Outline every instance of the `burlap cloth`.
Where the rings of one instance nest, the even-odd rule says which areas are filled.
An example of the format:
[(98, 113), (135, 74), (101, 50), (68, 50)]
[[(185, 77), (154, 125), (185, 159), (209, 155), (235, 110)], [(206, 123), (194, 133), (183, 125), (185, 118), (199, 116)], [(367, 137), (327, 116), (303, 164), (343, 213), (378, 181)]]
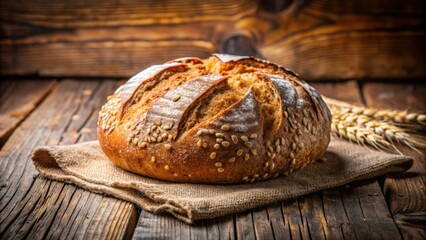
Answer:
[(133, 203), (148, 211), (156, 213), (164, 211), (187, 223), (192, 223), (196, 220), (217, 217), (300, 196), (313, 192), (346, 184), (353, 181), (370, 178), (384, 174), (404, 171), (411, 167), (412, 160), (403, 156), (374, 151), (337, 139), (333, 139), (326, 154), (327, 161), (314, 163), (288, 176), (260, 182), (235, 185), (216, 185), (172, 183), (139, 176), (121, 169), (110, 162), (96, 141), (66, 146), (46, 146), (37, 148), (34, 152), (32, 158), (37, 169), (46, 177), (61, 181), (73, 183), (91, 191), (107, 194)]

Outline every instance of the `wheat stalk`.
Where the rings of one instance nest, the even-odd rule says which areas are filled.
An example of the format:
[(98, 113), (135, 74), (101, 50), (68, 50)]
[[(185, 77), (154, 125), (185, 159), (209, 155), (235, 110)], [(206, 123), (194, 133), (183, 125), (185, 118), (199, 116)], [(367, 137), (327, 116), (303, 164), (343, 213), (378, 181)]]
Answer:
[(426, 114), (414, 113), (409, 113), (406, 111), (402, 111), (387, 109), (383, 109), (369, 108), (357, 106), (333, 99), (328, 98), (324, 97), (325, 101), (330, 108), (332, 112), (339, 113), (350, 113), (358, 115), (362, 115), (370, 117), (371, 119), (378, 120), (385, 122), (392, 122), (397, 124), (401, 126), (405, 126), (407, 128), (417, 128), (424, 129), (426, 126)]
[(394, 146), (387, 141), (381, 136), (377, 134), (373, 131), (363, 127), (358, 126), (355, 122), (351, 122), (351, 118), (345, 119), (343, 116), (334, 114), (332, 119), (331, 130), (334, 135), (356, 143), (364, 146), (368, 145), (373, 147), (379, 150), (383, 150), (392, 151), (396, 150)]
[(357, 113), (333, 111), (332, 131), (335, 135), (353, 142), (363, 145), (367, 144), (381, 150), (398, 151), (394, 143), (396, 142), (400, 144), (405, 145), (419, 152), (421, 152), (417, 149), (426, 149), (426, 139), (423, 135), (418, 135), (414, 132), (410, 132), (391, 123), (376, 120), (368, 116)]

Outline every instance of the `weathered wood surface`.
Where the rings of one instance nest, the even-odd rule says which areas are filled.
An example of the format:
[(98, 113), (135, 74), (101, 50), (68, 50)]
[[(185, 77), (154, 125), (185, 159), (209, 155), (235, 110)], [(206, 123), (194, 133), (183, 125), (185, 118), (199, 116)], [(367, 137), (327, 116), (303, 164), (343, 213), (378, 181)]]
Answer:
[[(412, 168), (407, 173), (389, 175), (385, 180), (383, 186), (383, 190), (391, 212), (400, 231), (405, 239), (426, 239), (426, 171), (425, 156), (406, 148), (401, 148), (402, 152), (413, 157), (415, 161)], [(364, 86), (364, 95), (368, 106), (386, 108), (392, 108), (416, 112), (422, 112), (426, 111), (426, 84), (415, 84), (415, 85), (396, 83), (392, 84), (374, 83), (366, 83)], [(425, 150), (422, 154), (426, 154)]]
[(39, 176), (30, 159), (31, 153), (36, 146), (51, 144), (67, 144), (96, 139), (96, 131), (97, 113), (101, 105), (105, 102), (106, 96), (114, 90), (117, 86), (115, 81), (91, 81), (87, 82), (66, 80), (60, 82), (47, 98), (31, 113), (13, 133), (0, 151), (0, 239), (36, 239), (81, 238), (122, 238), (131, 236), (136, 223), (137, 215), (136, 208), (131, 204), (109, 197), (85, 191), (72, 185), (48, 180)]
[[(38, 175), (29, 158), (31, 151), (35, 146), (49, 144), (69, 144), (96, 139), (95, 131), (97, 112), (108, 94), (116, 88), (118, 82), (110, 81), (88, 81), (60, 80), (51, 90), (47, 97), (43, 98), (41, 102), (15, 130), (0, 151), (0, 239), (34, 238), (38, 239), (79, 238), (119, 238), (150, 239), (155, 238), (184, 239), (358, 239), (411, 239), (424, 236), (424, 189), (420, 189), (425, 183), (424, 172), (418, 174), (424, 167), (424, 162), (417, 162), (409, 174), (390, 176), (384, 180), (383, 192), (378, 180), (363, 181), (250, 211), (212, 220), (201, 221), (193, 225), (187, 225), (168, 215), (154, 215), (143, 210), (138, 210), (131, 204), (115, 199), (86, 191), (73, 185), (47, 180)], [(405, 108), (409, 102), (403, 95), (408, 94), (421, 96), (423, 90), (418, 90), (419, 83), (405, 91), (401, 84), (391, 88), (373, 84), (363, 84), (361, 89), (355, 80), (338, 83), (314, 83), (315, 87), (324, 95), (352, 102), (363, 103), (359, 89), (363, 90), (366, 104), (373, 106), (379, 102), (372, 99), (392, 90), (397, 97), (390, 101), (389, 106)], [(421, 110), (425, 106), (418, 103), (412, 110)], [(394, 101), (400, 102), (399, 106)]]
[(426, 17), (426, 2), (421, 0), (354, 0), (338, 1), (316, 0), (268, 0), (254, 1), (250, 0), (182, 1), (149, 1), (119, 0), (73, 2), (61, 0), (52, 2), (39, 0), (33, 1), (3, 0), (0, 9), (0, 74), (16, 75), (35, 74), (46, 76), (111, 76), (128, 77), (151, 64), (164, 62), (177, 57), (190, 56), (207, 57), (213, 52), (224, 52), (238, 54), (256, 54), (284, 65), (294, 70), (307, 79), (395, 78), (406, 77), (414, 78), (426, 76), (426, 68), (417, 66), (426, 62)]
[(47, 94), (56, 82), (51, 80), (38, 81), (40, 80), (30, 81), (15, 81), (4, 79), (0, 83), (0, 148), (20, 122), (24, 120), (28, 115)]

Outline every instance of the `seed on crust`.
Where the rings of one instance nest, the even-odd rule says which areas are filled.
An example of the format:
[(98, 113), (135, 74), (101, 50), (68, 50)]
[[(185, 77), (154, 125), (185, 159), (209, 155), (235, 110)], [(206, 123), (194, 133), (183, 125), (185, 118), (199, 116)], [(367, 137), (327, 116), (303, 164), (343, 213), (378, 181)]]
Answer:
[(241, 138), (241, 140), (245, 142), (248, 141), (248, 137), (244, 135), (243, 135), (239, 138)]
[(267, 147), (271, 146), (271, 142), (268, 140), (266, 143), (266, 145)]
[(305, 109), (301, 110), (303, 111), (304, 118), (305, 116), (307, 119), (308, 115), (308, 111)]
[(238, 137), (236, 135), (232, 135), (231, 138), (233, 143), (236, 144), (238, 143)]
[(166, 133), (162, 133), (161, 136), (163, 139), (167, 138), (168, 136), (168, 134)]
[(217, 167), (222, 167), (222, 163), (220, 162), (216, 162), (215, 165)]
[(250, 150), (252, 154), (252, 155), (256, 156), (258, 153), (256, 149), (250, 149)]
[(176, 177), (179, 175), (176, 173), (174, 173), (173, 176)]
[(153, 164), (156, 160), (155, 156), (152, 156), (151, 158), (151, 162), (153, 162)]
[(276, 151), (279, 152), (281, 151), (281, 147), (279, 146), (280, 145), (276, 146)]
[[(163, 126), (163, 129), (166, 130), (170, 130), (171, 129), (173, 124), (171, 124)], [(199, 137), (198, 133), (197, 131), (197, 134)]]
[(294, 151), (296, 148), (296, 143), (293, 142), (291, 145), (291, 149)]
[(249, 179), (249, 177), (247, 176), (245, 176), (241, 179), (244, 181), (248, 181)]
[(235, 162), (236, 157), (235, 159), (235, 157), (231, 157), (229, 160), (229, 162), (232, 162), (230, 163)]
[(280, 140), (278, 138), (275, 143), (276, 146), (279, 146), (280, 144)]
[(146, 142), (140, 142), (139, 141), (138, 146), (142, 148), (146, 148), (147, 144)]
[(178, 101), (181, 97), (180, 95), (175, 95), (172, 100), (174, 102)]
[(253, 145), (251, 142), (247, 141), (243, 143), (248, 147), (251, 148)]
[(284, 147), (285, 142), (285, 138), (283, 137), (281, 137), (281, 145), (283, 145)]
[(247, 160), (251, 157), (250, 156), (247, 152), (244, 156), (244, 160)]
[(291, 165), (295, 165), (296, 163), (296, 159), (294, 157), (291, 161)]
[(216, 142), (220, 143), (224, 141), (224, 139), (222, 138), (218, 138), (217, 137)]
[(266, 173), (261, 177), (264, 179), (266, 179), (268, 177), (268, 173)]
[(265, 164), (265, 168), (267, 168), (269, 166), (269, 162), (265, 162), (264, 166)]
[(164, 143), (164, 148), (167, 150), (171, 149), (172, 145), (171, 147), (171, 144), (166, 143), (165, 145)]
[(295, 156), (293, 152), (290, 152), (290, 157), (292, 158), (296, 157)]
[(224, 172), (224, 168), (217, 168), (217, 171), (220, 173)]
[(254, 174), (253, 177), (254, 178), (259, 178), (259, 175), (258, 174)]
[(163, 139), (160, 135), (157, 139), (158, 142), (162, 142), (163, 140)]
[(152, 137), (157, 138), (158, 138), (158, 134), (157, 133), (153, 133), (152, 136)]
[(197, 141), (197, 146), (201, 148), (203, 145), (203, 143), (201, 139)]
[(221, 126), (221, 129), (225, 131), (229, 130), (230, 128), (231, 127), (227, 124), (225, 124)]
[(238, 149), (237, 154), (237, 156), (241, 156), (243, 153), (243, 149)]
[(157, 126), (158, 125), (152, 125), (151, 127), (151, 131), (152, 131), (156, 130)]
[(304, 145), (302, 142), (299, 142), (297, 145), (298, 148), (301, 149), (305, 146)]
[(230, 145), (228, 141), (222, 141), (221, 143), (223, 147), (229, 147), (229, 145)]
[(250, 138), (255, 139), (259, 136), (255, 133), (254, 133), (250, 135)]
[(198, 130), (196, 134), (198, 136), (204, 135), (203, 134), (204, 131), (202, 130)]
[(217, 155), (217, 153), (216, 152), (212, 152), (210, 155), (210, 159), (215, 159)]
[(215, 134), (215, 131), (212, 129), (210, 129), (208, 130), (209, 134)]
[(216, 133), (215, 136), (220, 138), (224, 138), (225, 137), (223, 133)]
[(169, 169), (170, 171), (170, 169), (169, 165), (165, 165), (164, 168), (164, 169), (168, 171)]
[(272, 163), (270, 166), (270, 171), (273, 171), (275, 168), (275, 163)]
[(154, 123), (155, 125), (160, 126), (162, 125), (161, 120), (155, 120)]
[(203, 148), (207, 148), (208, 146), (208, 144), (207, 143), (203, 143), (202, 147), (203, 145)]
[(220, 147), (220, 145), (216, 143), (214, 146), (215, 149), (219, 149)]

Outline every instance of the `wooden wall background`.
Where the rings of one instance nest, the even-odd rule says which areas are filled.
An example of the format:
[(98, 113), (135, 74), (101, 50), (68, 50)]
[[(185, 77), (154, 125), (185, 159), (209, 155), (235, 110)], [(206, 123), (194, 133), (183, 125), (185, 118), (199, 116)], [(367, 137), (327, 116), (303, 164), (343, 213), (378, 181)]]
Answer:
[(212, 52), (258, 55), (284, 65), (292, 69), (308, 80), (322, 80), (364, 78), (386, 79), (401, 78), (422, 78), (426, 76), (426, 0), (267, 0), (261, 1), (243, 0), (183, 1), (161, 0), (136, 1), (132, 0), (53, 1), (41, 0), (26, 1), (14, 0), (2, 0), (0, 4), (0, 75), (27, 75), (71, 77), (90, 76), (129, 77), (149, 65), (184, 56), (208, 57)]

